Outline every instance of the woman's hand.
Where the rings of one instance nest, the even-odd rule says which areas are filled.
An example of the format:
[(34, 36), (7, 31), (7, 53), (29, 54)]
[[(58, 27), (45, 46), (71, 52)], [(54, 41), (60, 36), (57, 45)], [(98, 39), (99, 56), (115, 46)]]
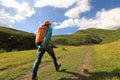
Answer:
[(46, 43), (44, 42), (41, 43), (42, 46), (46, 46)]

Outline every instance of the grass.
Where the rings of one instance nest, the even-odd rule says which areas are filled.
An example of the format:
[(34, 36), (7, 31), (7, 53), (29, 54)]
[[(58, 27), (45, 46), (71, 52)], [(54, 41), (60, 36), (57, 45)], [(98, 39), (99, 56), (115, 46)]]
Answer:
[(8, 80), (12, 77), (14, 76), (14, 77), (19, 74), (20, 74), (25, 71), (29, 69), (30, 67), (30, 65), (34, 64), (31, 62), (33, 62), (35, 55), (34, 57), (35, 53), (34, 55), (35, 51), (34, 50), (30, 50), (30, 51), (25, 52), (27, 51), (13, 52), (11, 52), (0, 54), (1, 60), (0, 59), (0, 64), (3, 64), (1, 65), (0, 66), (0, 79), (3, 80), (5, 79)]
[[(88, 46), (76, 47), (73, 52), (72, 50), (71, 53), (68, 55), (71, 55), (71, 57), (63, 62), (62, 63), (62, 67), (60, 72), (56, 72), (54, 71), (54, 67), (51, 67), (43, 72), (44, 73), (39, 74), (39, 79), (44, 80), (42, 79), (49, 80), (78, 80), (82, 80), (80, 79), (85, 80), (119, 80), (120, 78), (120, 65), (119, 60), (120, 62), (120, 39), (119, 41), (113, 42), (109, 44), (104, 44), (92, 46)], [(78, 66), (83, 63), (82, 62), (84, 58), (85, 54), (90, 48), (92, 51), (92, 56), (90, 62), (92, 65), (92, 70), (90, 72), (82, 74), (78, 71)]]
[[(32, 69), (33, 64), (36, 57), (36, 52), (38, 51), (34, 50), (29, 50), (27, 51), (9, 52), (4, 53), (0, 54), (0, 60), (1, 58), (0, 63), (1, 64), (3, 65), (0, 65), (0, 80), (8, 80), (14, 77), (24, 73)], [(67, 51), (63, 50), (67, 48), (61, 47), (54, 50), (56, 51), (54, 52), (58, 53), (60, 50), (61, 52), (60, 54), (56, 54), (57, 58), (60, 58), (66, 54), (66, 52)], [(41, 66), (42, 66), (51, 61), (51, 59), (48, 54), (45, 54), (43, 58), (43, 62)]]
[(35, 39), (35, 35), (32, 33), (30, 33), (26, 32), (13, 29), (9, 28), (1, 27), (0, 25), (0, 50), (1, 48), (7, 51), (18, 50), (35, 49), (34, 41)]
[(94, 50), (93, 60), (95, 60), (94, 63), (99, 63), (97, 64), (96, 64), (94, 69), (97, 68), (102, 71), (103, 70), (111, 71), (109, 70), (113, 69), (117, 69), (120, 68), (120, 63), (117, 61), (120, 61), (120, 39), (119, 41), (113, 42), (108, 44), (98, 45), (93, 46)]
[(93, 46), (94, 50), (92, 57), (92, 62), (91, 60), (93, 68), (93, 73), (90, 73), (96, 76), (97, 78), (101, 78), (98, 80), (119, 80), (120, 78), (120, 61), (119, 63), (120, 59), (120, 40), (118, 40), (118, 41), (107, 44), (97, 45)]
[(74, 48), (71, 48), (75, 50), (70, 50), (70, 53), (66, 56), (69, 56), (69, 58), (65, 60), (60, 64), (62, 64), (61, 71), (59, 72), (55, 72), (54, 66), (51, 67), (44, 71), (43, 73), (39, 74), (38, 75), (39, 79), (44, 80), (44, 79), (47, 80), (68, 80), (74, 77), (74, 76), (79, 77), (75, 74), (79, 74), (79, 71), (76, 70), (78, 70), (78, 66), (82, 63), (82, 60), (85, 54), (83, 54), (87, 52), (87, 48), (89, 48), (84, 46), (82, 47), (72, 47)]
[(107, 43), (115, 41), (120, 39), (120, 35), (119, 37), (120, 33), (120, 29), (118, 29), (114, 31), (113, 30), (112, 34), (107, 34), (107, 36), (103, 39), (105, 40), (101, 42), (103, 43)]
[(91, 29), (81, 30), (80, 30), (72, 34), (68, 35), (61, 35), (55, 36), (51, 39), (57, 44), (70, 45), (89, 45), (94, 44), (107, 43), (115, 41), (120, 39), (120, 35), (119, 37), (120, 33), (120, 29), (114, 30), (106, 30), (102, 29), (90, 28)]
[[(58, 60), (64, 60), (60, 63), (62, 64), (60, 72), (56, 72), (54, 67), (53, 65), (44, 70), (42, 73), (38, 73), (38, 78), (41, 80), (82, 80), (119, 80), (120, 78), (120, 62), (119, 64), (120, 58), (120, 40), (118, 40), (118, 41), (107, 44), (96, 45), (90, 46), (81, 46), (77, 47), (73, 46), (58, 46), (58, 48), (55, 48), (55, 52)], [(1, 53), (0, 55), (1, 61), (0, 59), (0, 64), (3, 64), (1, 65), (0, 66), (0, 80), (9, 80), (15, 77), (25, 73), (31, 71), (36, 55), (36, 50), (29, 50), (27, 51), (9, 52)], [(78, 70), (80, 65), (83, 64), (83, 61), (86, 54), (90, 49), (92, 53), (91, 59), (89, 63), (90, 64), (92, 65), (92, 70), (89, 71), (91, 72), (83, 73), (79, 72), (79, 70)], [(43, 57), (42, 63), (41, 63), (40, 67), (43, 67), (51, 62), (52, 62), (51, 57), (47, 54), (46, 53)], [(67, 59), (64, 59), (65, 58)]]

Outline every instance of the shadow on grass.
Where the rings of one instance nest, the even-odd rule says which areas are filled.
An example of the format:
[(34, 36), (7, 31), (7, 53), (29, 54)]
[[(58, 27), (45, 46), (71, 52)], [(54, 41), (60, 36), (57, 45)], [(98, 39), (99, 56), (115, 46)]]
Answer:
[(57, 80), (120, 80), (120, 69), (113, 70), (112, 72), (90, 72), (86, 70), (85, 69), (84, 74), (77, 73), (75, 72), (68, 71), (65, 69), (60, 70), (62, 71), (58, 71), (60, 72), (68, 74), (69, 74), (73, 75), (69, 77), (63, 77)]

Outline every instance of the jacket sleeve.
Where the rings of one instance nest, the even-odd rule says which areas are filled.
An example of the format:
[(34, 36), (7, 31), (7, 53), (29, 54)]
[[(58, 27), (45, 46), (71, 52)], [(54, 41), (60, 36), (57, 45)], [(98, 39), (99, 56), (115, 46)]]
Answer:
[(49, 27), (47, 30), (46, 34), (44, 38), (44, 42), (48, 42), (50, 40), (52, 32), (52, 28)]

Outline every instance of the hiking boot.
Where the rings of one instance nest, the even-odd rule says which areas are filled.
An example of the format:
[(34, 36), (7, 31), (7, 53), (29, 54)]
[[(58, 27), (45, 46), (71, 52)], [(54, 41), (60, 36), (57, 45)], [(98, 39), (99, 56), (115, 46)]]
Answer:
[(58, 64), (57, 68), (56, 66), (56, 71), (59, 71), (59, 69), (61, 66), (61, 64)]
[(36, 76), (35, 78), (32, 78), (32, 80), (38, 80)]

